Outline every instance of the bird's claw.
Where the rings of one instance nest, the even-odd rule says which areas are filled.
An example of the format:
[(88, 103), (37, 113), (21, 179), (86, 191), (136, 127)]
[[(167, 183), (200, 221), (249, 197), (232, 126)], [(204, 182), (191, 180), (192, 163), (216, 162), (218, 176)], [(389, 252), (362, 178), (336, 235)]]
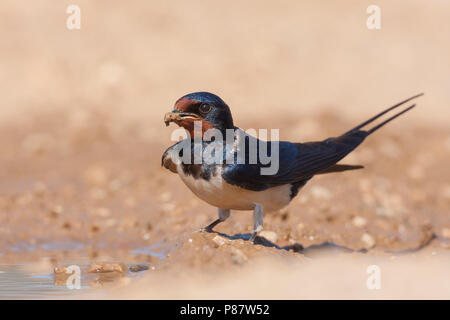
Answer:
[(200, 228), (199, 232), (204, 233), (211, 233), (213, 232), (212, 228), (205, 227), (201, 227), (203, 228)]

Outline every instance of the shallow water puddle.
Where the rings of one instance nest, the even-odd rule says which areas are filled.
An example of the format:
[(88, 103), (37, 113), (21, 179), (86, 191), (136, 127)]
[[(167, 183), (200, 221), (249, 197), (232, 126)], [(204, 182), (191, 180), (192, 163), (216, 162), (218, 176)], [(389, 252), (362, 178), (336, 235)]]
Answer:
[[(149, 264), (129, 264), (126, 268), (126, 272), (119, 272), (103, 269), (103, 266), (115, 266), (120, 264), (112, 263), (93, 263), (89, 265), (73, 264), (64, 264), (67, 266), (78, 266), (81, 271), (79, 275), (80, 284), (79, 289), (69, 285), (76, 282), (67, 280), (75, 273), (67, 274), (65, 272), (33, 271), (36, 266), (32, 264), (12, 265), (0, 265), (0, 299), (65, 299), (82, 294), (84, 299), (94, 294), (96, 298), (101, 298), (107, 291), (103, 289), (125, 285), (141, 277), (150, 266)], [(102, 269), (92, 271), (93, 266)], [(66, 267), (56, 267), (60, 270), (65, 270)]]
[(175, 247), (171, 246), (170, 246), (165, 243), (155, 243), (151, 245), (150, 246), (142, 247), (131, 250), (132, 253), (138, 254), (147, 255), (156, 257), (160, 259), (164, 259), (166, 258), (168, 253)]
[[(81, 277), (81, 289), (70, 289), (66, 286), (55, 285), (55, 279), (53, 273), (49, 274), (38, 272), (33, 272), (28, 270), (27, 265), (0, 265), (0, 299), (60, 299), (65, 297), (69, 297), (76, 294), (94, 292), (86, 280)], [(100, 293), (99, 291), (95, 291), (96, 295)]]
[[(74, 260), (58, 262), (55, 267), (48, 257), (41, 257), (40, 262), (21, 264), (0, 264), (0, 299), (62, 299), (77, 295), (94, 295), (98, 298), (107, 292), (104, 288), (124, 285), (140, 277), (144, 272), (152, 266), (147, 262), (135, 264), (110, 261), (97, 261), (84, 257), (75, 258)], [(46, 250), (50, 254), (55, 251), (65, 251), (72, 252), (83, 249), (85, 244), (74, 241), (57, 241), (53, 242), (44, 242), (33, 245), (24, 242), (20, 242), (7, 246), (10, 251), (18, 253), (30, 252), (40, 249)], [(165, 243), (155, 243), (149, 246), (130, 248), (132, 254), (153, 256), (161, 259), (165, 259), (170, 248)], [(73, 270), (66, 273), (68, 266), (78, 267), (80, 288), (71, 288), (68, 284), (68, 278), (74, 274)]]
[[(0, 300), (5, 299), (64, 299), (73, 297), (82, 294), (84, 299), (94, 294), (96, 298), (101, 298), (107, 291), (104, 289), (125, 285), (141, 277), (152, 266), (148, 263), (130, 264), (118, 262), (95, 262), (85, 258), (81, 258), (76, 260), (63, 262), (54, 267), (44, 259), (43, 262), (24, 264), (0, 264)], [(74, 277), (77, 277), (79, 286), (73, 285), (77, 283)]]
[(26, 242), (18, 242), (11, 245), (6, 245), (7, 249), (15, 252), (32, 251), (38, 249), (43, 249), (49, 251), (71, 251), (80, 250), (84, 248), (84, 244), (80, 242), (67, 240), (68, 241), (49, 242), (45, 242), (37, 244), (30, 244)]

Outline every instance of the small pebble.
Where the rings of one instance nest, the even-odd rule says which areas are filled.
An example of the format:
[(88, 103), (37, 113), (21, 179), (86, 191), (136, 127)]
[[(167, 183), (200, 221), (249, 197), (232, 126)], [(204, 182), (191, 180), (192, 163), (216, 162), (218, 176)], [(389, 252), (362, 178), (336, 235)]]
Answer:
[(125, 264), (121, 263), (117, 263), (99, 262), (95, 262), (93, 263), (92, 263), (87, 272), (90, 273), (102, 273), (115, 272), (124, 273), (128, 271), (128, 267)]
[(355, 216), (352, 220), (352, 224), (356, 227), (360, 228), (366, 226), (367, 224), (367, 219), (363, 217), (359, 216)]
[(137, 264), (139, 265), (133, 265), (129, 267), (129, 271), (132, 272), (136, 272), (145, 271), (149, 269), (149, 266), (145, 265)]
[(56, 218), (57, 217), (62, 214), (63, 211), (63, 207), (61, 205), (57, 205), (53, 207), (51, 211), (51, 216)]
[(264, 230), (260, 232), (259, 235), (260, 236), (265, 238), (271, 242), (276, 243), (278, 239), (278, 236), (276, 232)]
[(57, 274), (61, 274), (66, 273), (67, 268), (62, 266), (56, 266), (54, 269), (54, 273)]
[(372, 235), (368, 234), (369, 233), (365, 233), (361, 236), (361, 240), (364, 244), (364, 248), (366, 249), (370, 249), (374, 247), (376, 243), (376, 242)]
[(248, 259), (246, 255), (240, 250), (236, 248), (232, 247), (232, 262), (239, 265), (243, 264), (248, 261)]
[(211, 240), (218, 246), (221, 246), (229, 242), (231, 241), (221, 236), (217, 235)]

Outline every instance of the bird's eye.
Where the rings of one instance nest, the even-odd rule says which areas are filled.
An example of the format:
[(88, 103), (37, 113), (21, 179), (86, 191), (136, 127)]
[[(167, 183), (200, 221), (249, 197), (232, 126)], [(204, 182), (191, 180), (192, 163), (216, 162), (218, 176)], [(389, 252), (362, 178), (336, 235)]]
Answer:
[(200, 104), (199, 110), (201, 113), (206, 114), (210, 112), (212, 108), (209, 104), (202, 104), (201, 106)]

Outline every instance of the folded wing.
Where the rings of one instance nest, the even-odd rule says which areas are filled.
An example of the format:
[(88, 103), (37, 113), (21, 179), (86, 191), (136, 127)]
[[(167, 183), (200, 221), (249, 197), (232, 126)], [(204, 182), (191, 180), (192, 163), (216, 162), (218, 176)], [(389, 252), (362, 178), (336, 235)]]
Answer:
[[(358, 131), (335, 138), (330, 138), (323, 141), (316, 142), (300, 143), (280, 142), (279, 147), (279, 169), (277, 173), (273, 175), (261, 175), (261, 168), (270, 166), (271, 165), (251, 164), (236, 164), (227, 166), (223, 172), (224, 179), (229, 183), (248, 189), (258, 191), (264, 190), (268, 188), (286, 184), (298, 183), (309, 179), (313, 176), (327, 170), (343, 158), (352, 151), (364, 140), (367, 135), (366, 131)], [(334, 171), (342, 171), (336, 166)], [(268, 143), (267, 149), (270, 149), (270, 144)]]

